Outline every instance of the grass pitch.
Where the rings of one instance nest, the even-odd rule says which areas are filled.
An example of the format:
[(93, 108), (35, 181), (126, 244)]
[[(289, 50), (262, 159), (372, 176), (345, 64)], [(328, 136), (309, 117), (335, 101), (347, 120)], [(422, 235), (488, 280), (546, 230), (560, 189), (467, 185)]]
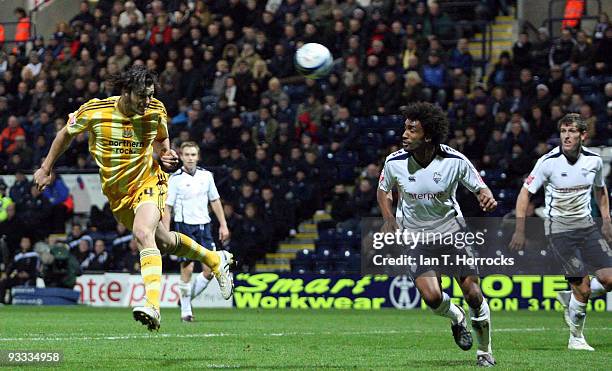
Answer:
[[(423, 310), (404, 311), (386, 310), (372, 312), (347, 310), (195, 310), (196, 323), (180, 323), (178, 309), (163, 309), (160, 333), (150, 333), (141, 325), (132, 320), (131, 310), (82, 307), (5, 307), (0, 308), (0, 350), (14, 350), (63, 351), (64, 357), (62, 363), (53, 367), (70, 370), (99, 369), (196, 369), (211, 368), (312, 370), (327, 369), (475, 369), (475, 348), (464, 353), (453, 342), (448, 321)], [(493, 346), (499, 369), (536, 369), (609, 370), (612, 363), (612, 313), (588, 313), (585, 332), (588, 342), (595, 348), (596, 352), (571, 352), (567, 350), (568, 330), (564, 327), (561, 312), (533, 312), (493, 312)]]

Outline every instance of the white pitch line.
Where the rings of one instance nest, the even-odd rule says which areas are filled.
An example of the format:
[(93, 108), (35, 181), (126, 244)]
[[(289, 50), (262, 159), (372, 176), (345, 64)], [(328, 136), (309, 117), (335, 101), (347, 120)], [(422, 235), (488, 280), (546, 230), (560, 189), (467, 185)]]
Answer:
[[(30, 337), (0, 338), (0, 342), (23, 341), (85, 341), (108, 340), (125, 340), (155, 338), (194, 338), (227, 337), (259, 336), (268, 337), (303, 336), (313, 336), (338, 335), (342, 336), (371, 335), (407, 334), (426, 333), (426, 331), (420, 330), (405, 330), (401, 331), (393, 330), (386, 331), (381, 329), (380, 331), (328, 332), (298, 332), (276, 333), (206, 333), (184, 334), (169, 334), (165, 333), (159, 334), (130, 334), (115, 336), (96, 336), (74, 337), (55, 337), (51, 336), (47, 337)], [(568, 330), (561, 328), (549, 328), (540, 327), (536, 328), (494, 328), (492, 332), (544, 332), (548, 331), (553, 332), (564, 332)], [(589, 331), (612, 331), (612, 328), (590, 328)]]

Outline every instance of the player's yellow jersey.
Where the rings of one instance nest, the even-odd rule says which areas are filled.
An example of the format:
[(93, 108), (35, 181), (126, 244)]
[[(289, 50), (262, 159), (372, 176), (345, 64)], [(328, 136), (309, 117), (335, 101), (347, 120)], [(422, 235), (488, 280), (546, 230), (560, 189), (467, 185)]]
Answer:
[(164, 105), (157, 99), (153, 98), (144, 114), (127, 117), (120, 112), (117, 106), (119, 95), (103, 99), (93, 99), (85, 103), (75, 112), (69, 115), (67, 129), (68, 133), (72, 135), (85, 131), (89, 133), (89, 150), (100, 169), (99, 171), (103, 192), (109, 200), (113, 211), (125, 207), (133, 198), (139, 189), (153, 178), (166, 177), (153, 157), (153, 149), (152, 144), (154, 140), (161, 141), (168, 137), (167, 120), (167, 114)]

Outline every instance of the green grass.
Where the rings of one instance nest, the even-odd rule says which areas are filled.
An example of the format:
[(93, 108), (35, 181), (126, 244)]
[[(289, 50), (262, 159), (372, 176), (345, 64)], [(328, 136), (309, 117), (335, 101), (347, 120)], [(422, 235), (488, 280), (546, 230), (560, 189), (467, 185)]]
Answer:
[[(471, 369), (475, 363), (475, 349), (463, 353), (453, 342), (447, 320), (422, 310), (408, 311), (386, 310), (373, 312), (329, 310), (196, 310), (197, 323), (185, 324), (180, 322), (178, 309), (164, 309), (160, 333), (148, 333), (144, 327), (132, 320), (130, 309), (103, 309), (84, 307), (4, 307), (0, 308), (0, 350), (62, 350), (65, 356), (59, 368), (73, 370), (98, 369), (192, 369), (215, 368), (268, 369), (399, 369)], [(521, 311), (514, 313), (493, 312), (493, 347), (500, 369), (545, 369), (600, 370), (609, 369), (612, 362), (612, 313), (589, 313), (586, 334), (589, 343), (596, 348), (596, 352), (571, 352), (566, 349), (568, 334), (559, 312), (533, 312)]]

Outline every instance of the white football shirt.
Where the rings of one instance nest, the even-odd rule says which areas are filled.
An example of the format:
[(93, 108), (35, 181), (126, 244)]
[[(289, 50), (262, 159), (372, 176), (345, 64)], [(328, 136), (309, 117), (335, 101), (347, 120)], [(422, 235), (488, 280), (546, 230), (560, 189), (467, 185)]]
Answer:
[(402, 149), (391, 154), (387, 158), (379, 180), (379, 188), (385, 192), (390, 192), (395, 185), (399, 189), (399, 198), (396, 216), (401, 228), (420, 230), (432, 230), (442, 233), (452, 233), (460, 229), (462, 225), (458, 223), (457, 218), (463, 217), (456, 199), (456, 191), (459, 181), (473, 193), (487, 187), (470, 161), (461, 153), (445, 145), (440, 145), (431, 163), (424, 167), (419, 164), (410, 153)]
[(571, 164), (558, 146), (538, 160), (533, 170), (525, 181), (524, 185), (530, 193), (535, 194), (543, 185), (545, 189), (545, 213), (549, 223), (545, 223), (545, 233), (556, 233), (574, 229), (587, 227), (594, 224), (591, 214), (591, 194), (593, 185), (600, 187), (604, 187), (603, 168), (603, 162), (600, 156), (583, 147), (575, 163)]
[(199, 167), (197, 167), (193, 176), (183, 169), (180, 169), (169, 177), (168, 188), (168, 196), (165, 204), (173, 207), (174, 213), (174, 222), (181, 222), (192, 225), (206, 224), (212, 222), (207, 208), (210, 201), (214, 201), (220, 198), (212, 173)]

